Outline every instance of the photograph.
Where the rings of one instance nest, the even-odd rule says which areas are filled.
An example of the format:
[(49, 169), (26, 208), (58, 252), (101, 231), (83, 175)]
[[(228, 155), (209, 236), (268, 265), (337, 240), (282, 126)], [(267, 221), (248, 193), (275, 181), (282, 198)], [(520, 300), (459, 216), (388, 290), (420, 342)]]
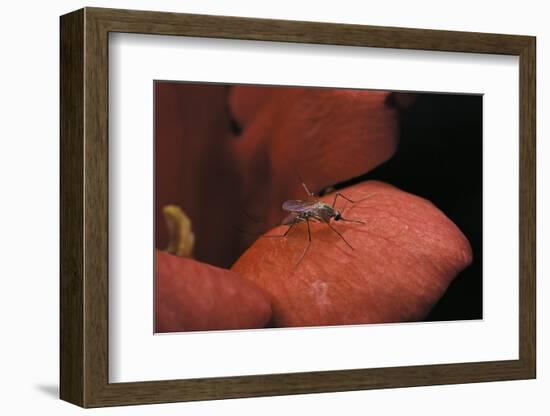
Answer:
[(397, 91), (299, 86), (253, 85), (154, 80), (154, 276), (154, 334), (196, 331), (237, 330), (476, 320), (483, 319), (482, 230), (483, 95), (417, 91)]

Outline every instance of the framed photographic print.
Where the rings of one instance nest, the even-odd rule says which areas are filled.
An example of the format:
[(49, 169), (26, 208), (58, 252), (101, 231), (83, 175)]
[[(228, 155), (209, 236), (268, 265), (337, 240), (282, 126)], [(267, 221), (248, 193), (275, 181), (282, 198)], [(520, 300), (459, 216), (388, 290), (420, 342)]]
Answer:
[(61, 16), (61, 398), (84, 407), (92, 407), (535, 378), (535, 37), (90, 8)]

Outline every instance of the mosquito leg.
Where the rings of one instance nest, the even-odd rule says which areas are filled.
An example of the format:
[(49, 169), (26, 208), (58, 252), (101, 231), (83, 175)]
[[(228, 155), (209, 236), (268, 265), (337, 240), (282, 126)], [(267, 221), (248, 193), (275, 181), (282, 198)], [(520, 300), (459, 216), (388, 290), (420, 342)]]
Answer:
[(340, 197), (352, 203), (358, 202), (347, 197), (341, 193), (340, 192), (336, 192), (333, 200), (332, 207), (333, 209), (335, 206), (335, 204), (338, 197)]
[(261, 237), (271, 238), (276, 237), (278, 238), (285, 237), (289, 234), (290, 230), (298, 223), (296, 222), (291, 224), (290, 224), (286, 231), (282, 234), (272, 235), (262, 235)]
[(252, 232), (245, 230), (242, 228), (236, 226), (232, 226), (232, 229), (240, 233), (248, 236), (257, 237), (258, 233)]
[(361, 224), (365, 224), (365, 222), (364, 221), (348, 219), (346, 218), (340, 217), (339, 221), (349, 222)]
[(260, 224), (265, 224), (265, 222), (264, 221), (257, 218), (248, 212), (244, 210), (242, 210), (243, 213), (245, 217), (255, 223)]
[(333, 200), (332, 207), (334, 209), (337, 198), (340, 194), (339, 192), (336, 192)]
[(254, 216), (245, 210), (241, 208), (241, 211), (244, 217), (248, 220), (246, 224), (246, 229), (242, 227), (234, 225), (231, 226), (232, 229), (244, 235), (258, 238), (258, 236), (264, 232), (273, 227), (265, 222), (265, 218), (260, 219), (260, 218)]
[(309, 196), (318, 200), (318, 199), (317, 195), (316, 195), (309, 190), (307, 186), (303, 181), (302, 184), (302, 185), (308, 195)]
[(302, 185), (306, 192), (308, 196), (313, 198), (317, 200), (319, 199), (318, 196), (311, 192), (308, 188), (304, 181), (302, 176), (297, 168), (295, 168), (296, 173), (300, 180)]
[(286, 237), (290, 231), (296, 223), (292, 223), (287, 229), (283, 235), (283, 237)]
[(295, 267), (297, 267), (305, 256), (311, 244), (311, 234), (309, 222), (309, 219), (306, 218), (307, 227), (308, 233), (308, 243), (303, 252)]
[(343, 236), (343, 235), (332, 226), (331, 227), (330, 223), (326, 223), (330, 228), (331, 229), (342, 238), (343, 242), (344, 241), (353, 251), (354, 249), (351, 245)]
[[(340, 197), (354, 204), (360, 202), (369, 198), (377, 194), (376, 193), (372, 194), (371, 194), (361, 199), (357, 200), (353, 200), (347, 197), (341, 193), (336, 191), (332, 205), (333, 210), (334, 209), (337, 198)], [(341, 217), (340, 216), (340, 220), (345, 222), (349, 222), (361, 224), (365, 224), (365, 222), (358, 220), (354, 220)]]
[[(332, 207), (334, 209), (336, 201), (339, 196), (344, 199), (353, 203), (358, 202), (353, 200), (352, 200), (339, 192), (336, 192), (333, 200)], [(339, 220), (347, 222), (349, 222), (361, 224), (366, 224), (362, 221), (358, 220), (354, 220), (341, 217), (340, 216)]]
[(339, 192), (336, 192), (334, 198), (332, 205), (332, 209), (333, 207), (334, 209), (337, 198), (340, 197), (352, 203), (357, 203), (367, 199), (377, 194), (374, 193), (369, 195), (364, 198), (357, 200), (353, 200), (347, 197), (343, 194)]

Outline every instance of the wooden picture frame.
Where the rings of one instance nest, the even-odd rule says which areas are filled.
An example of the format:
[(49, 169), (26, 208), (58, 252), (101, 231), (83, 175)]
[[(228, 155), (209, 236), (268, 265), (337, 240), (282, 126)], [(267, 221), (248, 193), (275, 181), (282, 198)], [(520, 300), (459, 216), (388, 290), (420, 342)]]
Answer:
[[(535, 289), (535, 90), (535, 37), (382, 27), (139, 11), (87, 8), (62, 16), (60, 21), (61, 109), (61, 185), (60, 394), (62, 399), (83, 407), (92, 407), (341, 391), (536, 378)], [(511, 55), (519, 56), (520, 84), (520, 190), (519, 359), (515, 360), (298, 373), (123, 383), (108, 383), (108, 43), (108, 32), (115, 32), (355, 46)]]

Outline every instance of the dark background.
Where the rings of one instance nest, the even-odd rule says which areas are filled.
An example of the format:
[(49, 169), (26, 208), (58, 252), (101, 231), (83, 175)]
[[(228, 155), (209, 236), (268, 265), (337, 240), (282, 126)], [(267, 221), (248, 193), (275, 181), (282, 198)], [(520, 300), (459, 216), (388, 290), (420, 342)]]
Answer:
[(431, 321), (481, 319), (482, 315), (482, 95), (431, 94), (421, 93), (410, 107), (402, 111), (400, 143), (396, 154), (387, 162), (365, 175), (340, 185), (344, 186), (367, 179), (379, 179), (390, 183), (406, 191), (428, 199), (446, 214), (460, 229), (470, 241), (473, 252), (473, 263), (455, 278), (446, 293), (434, 307), (426, 320)]

